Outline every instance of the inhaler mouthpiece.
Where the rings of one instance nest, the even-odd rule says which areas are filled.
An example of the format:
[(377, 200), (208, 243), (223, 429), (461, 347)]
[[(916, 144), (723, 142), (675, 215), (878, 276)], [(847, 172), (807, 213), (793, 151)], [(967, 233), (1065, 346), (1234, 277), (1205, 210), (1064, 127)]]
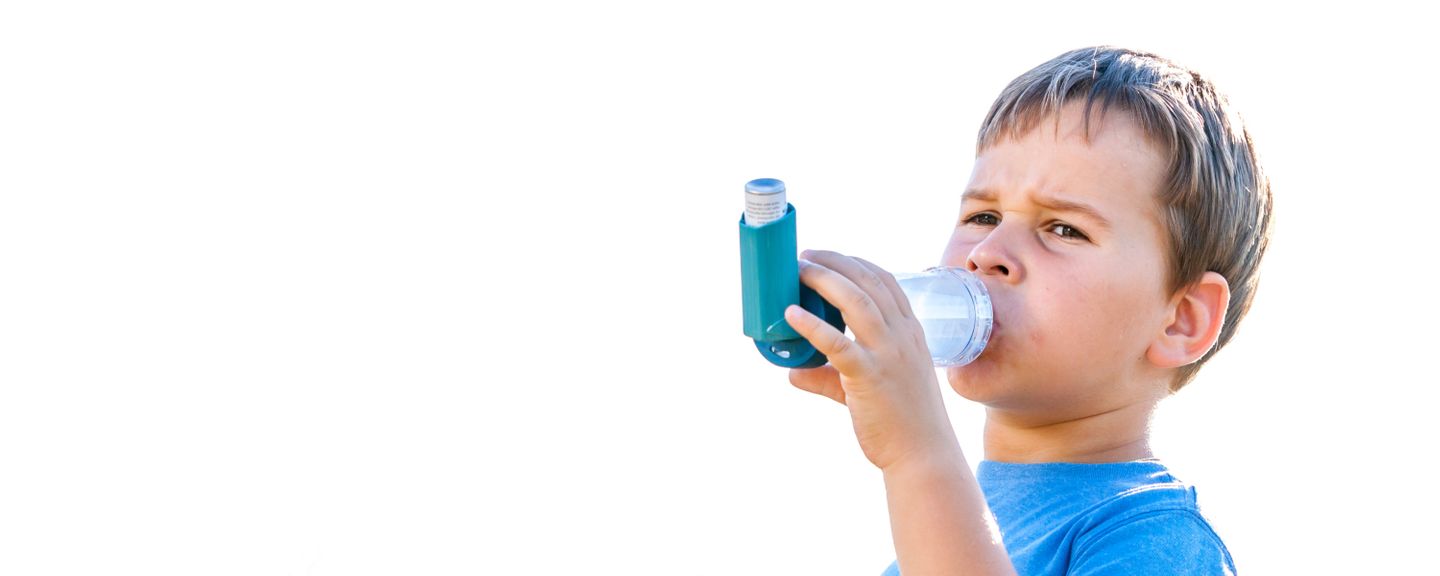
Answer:
[(921, 273), (898, 273), (894, 275), (900, 287), (905, 294), (917, 319), (921, 323), (934, 367), (950, 367), (968, 364), (981, 354), (989, 340), (993, 325), (993, 311), (988, 291), (978, 277), (964, 268), (952, 267), (933, 267)]

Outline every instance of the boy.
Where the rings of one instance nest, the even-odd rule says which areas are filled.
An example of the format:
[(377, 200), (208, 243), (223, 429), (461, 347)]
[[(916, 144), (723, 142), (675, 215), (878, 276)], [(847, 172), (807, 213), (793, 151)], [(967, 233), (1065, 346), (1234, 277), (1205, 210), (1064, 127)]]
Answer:
[(1267, 243), (1271, 203), (1270, 189), (1241, 121), (1205, 78), (1154, 55), (1107, 46), (1070, 51), (1018, 77), (999, 96), (980, 130), (974, 167), (942, 265), (966, 268), (982, 278), (993, 300), (995, 324), (987, 349), (970, 365), (946, 369), (947, 381), (959, 395), (985, 405), (984, 456), (973, 476), (950, 426), (919, 324), (892, 275), (865, 260), (823, 251), (802, 252), (801, 279), (841, 310), (854, 341), (795, 305), (786, 311), (787, 321), (831, 361), (824, 367), (789, 372), (792, 384), (847, 405), (863, 452), (883, 472), (897, 558), (885, 574), (1207, 574), (1234, 574), (1230, 553), (1198, 510), (1193, 489), (1174, 478), (1149, 450), (1147, 425), (1159, 401), (1187, 384), (1201, 364), (1230, 339), (1254, 296), (1258, 265)]

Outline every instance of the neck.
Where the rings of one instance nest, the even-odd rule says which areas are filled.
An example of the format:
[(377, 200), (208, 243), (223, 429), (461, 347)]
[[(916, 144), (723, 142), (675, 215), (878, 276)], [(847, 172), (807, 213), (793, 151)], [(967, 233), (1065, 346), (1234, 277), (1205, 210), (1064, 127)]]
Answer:
[(996, 408), (988, 408), (984, 432), (985, 458), (993, 461), (1023, 463), (1052, 462), (1096, 463), (1133, 461), (1153, 457), (1149, 441), (1149, 423), (1156, 406), (1154, 402), (1141, 401), (1098, 413), (1061, 421), (1042, 421)]

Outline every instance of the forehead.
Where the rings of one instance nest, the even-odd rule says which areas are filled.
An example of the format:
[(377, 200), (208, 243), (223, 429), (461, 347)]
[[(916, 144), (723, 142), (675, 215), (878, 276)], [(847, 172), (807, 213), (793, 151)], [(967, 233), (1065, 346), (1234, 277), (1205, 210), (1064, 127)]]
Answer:
[(1088, 143), (1085, 134), (1083, 103), (1073, 102), (1062, 108), (1059, 114), (1039, 121), (1032, 129), (1016, 138), (1003, 138), (983, 150), (977, 155), (969, 187), (970, 191), (986, 191), (999, 202), (1028, 202), (1044, 198), (1055, 198), (1092, 205), (1113, 222), (1158, 222), (1158, 196), (1166, 176), (1167, 162), (1158, 148), (1151, 143), (1129, 113), (1113, 108), (1102, 115), (1097, 107), (1092, 114)]

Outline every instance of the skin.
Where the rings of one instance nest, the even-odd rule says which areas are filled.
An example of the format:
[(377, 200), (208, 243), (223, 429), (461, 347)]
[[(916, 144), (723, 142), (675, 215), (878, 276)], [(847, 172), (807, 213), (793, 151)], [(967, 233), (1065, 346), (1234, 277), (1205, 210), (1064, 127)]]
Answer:
[[(946, 369), (946, 379), (957, 394), (986, 406), (985, 459), (1006, 462), (1118, 462), (1151, 457), (1148, 424), (1176, 369), (1201, 358), (1217, 341), (1230, 291), (1223, 278), (1213, 272), (1173, 293), (1167, 292), (1164, 232), (1156, 196), (1165, 175), (1165, 160), (1124, 111), (1092, 116), (1092, 139), (1085, 143), (1078, 104), (1062, 108), (1057, 129), (1052, 117), (1022, 136), (996, 143), (978, 154), (955, 229), (944, 251), (941, 264), (966, 268), (979, 276), (990, 292), (997, 321), (986, 349), (971, 365)], [(884, 472), (896, 551), (903, 571), (909, 574), (1014, 574), (989, 511), (948, 420), (922, 330), (892, 274), (863, 259), (819, 250), (802, 253), (801, 280), (839, 308), (855, 337), (851, 339), (797, 306), (786, 310), (789, 323), (831, 360), (825, 367), (790, 371), (792, 385), (846, 404), (865, 457)]]

